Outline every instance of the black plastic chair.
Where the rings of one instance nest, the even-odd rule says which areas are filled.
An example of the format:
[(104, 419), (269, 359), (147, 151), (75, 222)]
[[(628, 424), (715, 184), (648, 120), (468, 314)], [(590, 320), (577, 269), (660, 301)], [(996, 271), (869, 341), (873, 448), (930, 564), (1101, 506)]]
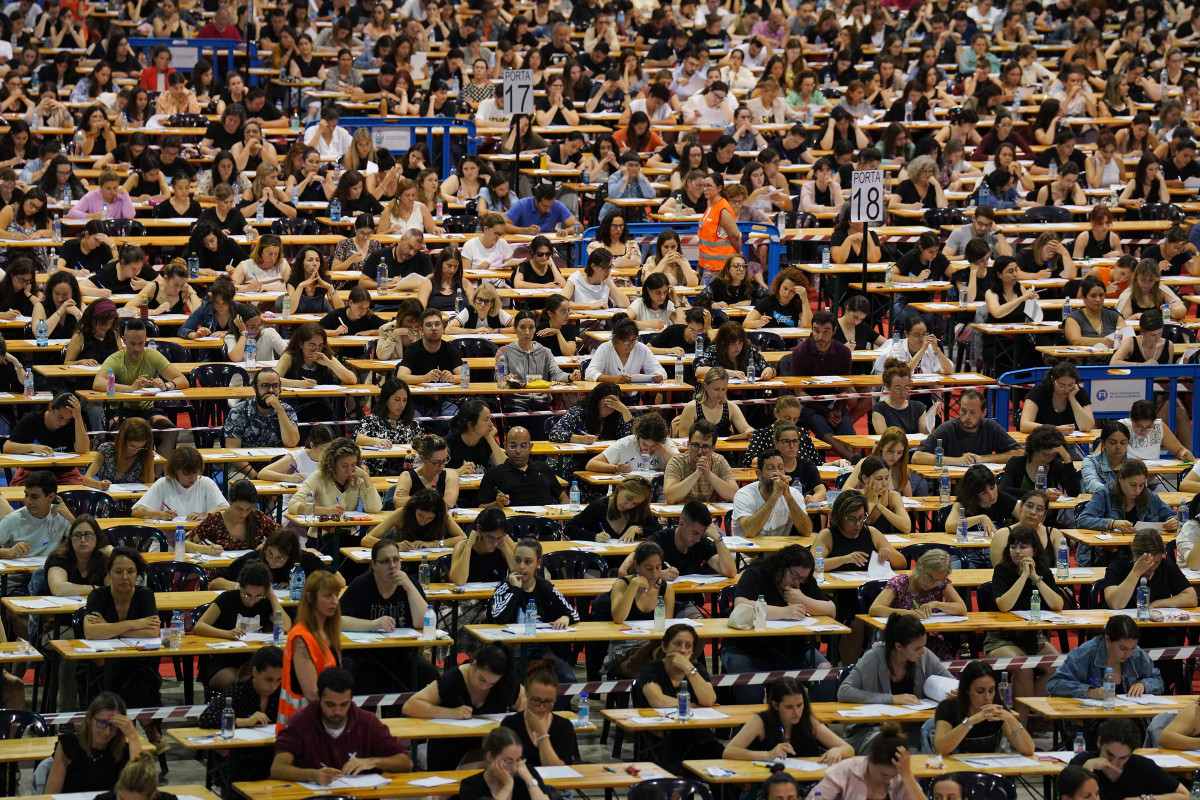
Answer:
[(777, 365), (777, 373), (781, 376), (787, 376), (791, 374), (791, 353), (789, 352), (781, 357)]
[(104, 529), (104, 533), (114, 546), (125, 546), (130, 547), (140, 552), (166, 552), (169, 547), (164, 533), (154, 528), (138, 525), (122, 525)]
[(787, 349), (783, 338), (777, 333), (771, 331), (749, 330), (746, 332), (747, 340), (758, 349), (761, 351), (781, 351)]
[(146, 236), (146, 226), (141, 222), (136, 220), (126, 219), (110, 219), (102, 222), (105, 234), (109, 236), (124, 237), (139, 237)]
[(546, 517), (536, 516), (515, 516), (507, 518), (508, 535), (516, 541), (526, 537), (533, 538), (539, 541), (561, 541), (563, 537), (561, 524), (555, 520)]
[(967, 554), (961, 549), (955, 546), (938, 543), (926, 543), (909, 544), (898, 551), (907, 559), (911, 568), (922, 555), (931, 550), (940, 550), (950, 554), (952, 569), (959, 569), (966, 568), (968, 564)]
[(582, 579), (588, 577), (587, 572), (595, 572), (602, 576), (608, 575), (611, 569), (606, 559), (597, 553), (582, 551), (564, 550), (544, 554), (542, 561), (543, 569), (550, 580)]
[(60, 492), (59, 496), (66, 507), (76, 516), (86, 513), (96, 518), (106, 518), (116, 516), (118, 504), (112, 497), (100, 491), (89, 489), (73, 489), (66, 491)]
[(1087, 605), (1084, 608), (1099, 609), (1106, 608), (1103, 593), (1105, 588), (1113, 584), (1103, 578), (1094, 582), (1082, 596), (1081, 601), (1086, 600)]
[(716, 616), (725, 618), (729, 617), (734, 605), (734, 591), (737, 586), (729, 586), (720, 590), (717, 594), (715, 600)]
[(857, 597), (859, 608), (859, 613), (864, 614), (869, 614), (870, 609), (880, 593), (886, 587), (887, 581), (880, 579), (869, 580), (860, 585), (857, 591)]
[(197, 565), (185, 562), (169, 561), (171, 562), (154, 562), (147, 565), (146, 585), (151, 591), (158, 592), (199, 591), (208, 589), (208, 580), (207, 573)]
[(165, 357), (170, 362), (176, 364), (186, 363), (190, 360), (185, 349), (180, 345), (173, 342), (156, 341), (155, 346), (159, 353)]
[(1016, 800), (1017, 794), (1014, 778), (1010, 777), (978, 772), (963, 771), (950, 773), (920, 780), (927, 793), (931, 791), (934, 783), (951, 778), (961, 786), (963, 800)]
[(455, 346), (458, 348), (463, 358), (474, 358), (495, 357), (498, 350), (497, 344), (487, 339), (482, 338), (468, 337), (469, 338), (458, 339), (454, 341)]
[(272, 221), (268, 231), (275, 235), (316, 235), (321, 233), (320, 226), (314, 219), (303, 217), (281, 217)]
[[(0, 740), (13, 740), (29, 737), (47, 737), (50, 733), (49, 727), (41, 716), (31, 711), (12, 709), (0, 709)], [(4, 788), (8, 796), (15, 796), (18, 792), (19, 762), (3, 764)]]
[(1188, 328), (1178, 324), (1168, 323), (1163, 326), (1162, 334), (1165, 340), (1171, 343), (1178, 343), (1185, 344), (1196, 343), (1198, 340), (1196, 333)]
[[(156, 322), (150, 319), (142, 319), (141, 321), (145, 326), (148, 339), (157, 338), (160, 334), (160, 330)], [(134, 318), (127, 318), (120, 320), (119, 325), (120, 331), (124, 336), (125, 326)]]
[(991, 581), (987, 581), (976, 588), (976, 600), (979, 611), (984, 612), (996, 612), (998, 609), (995, 603), (993, 589)]
[[(198, 388), (227, 388), (233, 385), (233, 378), (240, 378), (242, 387), (251, 385), (249, 373), (241, 366), (230, 363), (205, 363), (192, 370), (191, 379)], [(229, 410), (229, 404), (223, 399), (217, 400), (200, 400), (195, 403), (198, 413), (193, 424), (198, 428), (208, 428), (213, 429), (222, 428)], [(214, 430), (209, 435), (202, 437), (207, 440), (205, 444), (211, 446), (219, 438), (223, 441), (223, 431), (218, 432)]]
[(656, 778), (643, 781), (631, 787), (628, 792), (628, 800), (658, 800), (662, 798), (669, 800), (690, 800), (694, 797), (698, 800), (713, 800), (709, 787), (700, 781), (678, 778)]
[(430, 569), (431, 577), (431, 582), (440, 583), (449, 582), (449, 571), (451, 562), (452, 554), (446, 554), (438, 557), (432, 564)]

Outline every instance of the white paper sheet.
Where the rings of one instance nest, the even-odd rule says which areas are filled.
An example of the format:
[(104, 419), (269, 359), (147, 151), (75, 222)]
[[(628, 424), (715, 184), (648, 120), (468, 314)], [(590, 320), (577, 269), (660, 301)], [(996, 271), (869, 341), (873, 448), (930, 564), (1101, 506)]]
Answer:
[(820, 772), (824, 770), (827, 765), (819, 762), (808, 760), (789, 758), (784, 760), (785, 769), (806, 772)]
[(1178, 768), (1193, 768), (1197, 766), (1195, 761), (1177, 754), (1147, 754), (1147, 757), (1163, 769)]
[(380, 786), (390, 783), (391, 778), (378, 774), (343, 776), (336, 779), (326, 786), (313, 782), (299, 782), (298, 785), (315, 792), (327, 793), (334, 790), (341, 789), (368, 788)]
[(1116, 696), (1122, 700), (1126, 700), (1134, 704), (1148, 706), (1161, 706), (1174, 707), (1179, 705), (1171, 699), (1159, 696), (1148, 694), (1144, 694), (1137, 697), (1132, 697), (1125, 694), (1120, 694)]
[(1044, 318), (1043, 312), (1036, 298), (1026, 300), (1024, 307), (1024, 313), (1028, 320), (1033, 323), (1041, 323)]
[(451, 725), (455, 727), (470, 728), (475, 728), (493, 724), (491, 720), (472, 717), (464, 720), (460, 719), (438, 718), (431, 719), (430, 722), (437, 724)]
[(440, 786), (457, 783), (455, 780), (438, 776), (430, 776), (424, 778), (408, 781), (409, 785), (416, 785), (425, 788), (434, 788)]
[(1037, 762), (1023, 755), (980, 755), (976, 756), (958, 755), (959, 760), (982, 769), (1002, 767), (1021, 767), (1036, 766)]
[(938, 675), (930, 675), (925, 677), (924, 686), (924, 692), (926, 696), (935, 701), (939, 702), (947, 698), (952, 691), (957, 691), (960, 682), (956, 679)]
[(880, 558), (877, 553), (868, 558), (867, 572), (868, 576), (873, 579), (877, 579), (888, 580), (896, 576), (889, 562)]
[[(699, 707), (693, 707), (691, 710), (693, 720), (713, 720), (728, 719), (729, 715), (713, 708)], [(657, 707), (653, 709), (663, 716), (673, 719), (678, 718), (678, 709), (675, 707)]]

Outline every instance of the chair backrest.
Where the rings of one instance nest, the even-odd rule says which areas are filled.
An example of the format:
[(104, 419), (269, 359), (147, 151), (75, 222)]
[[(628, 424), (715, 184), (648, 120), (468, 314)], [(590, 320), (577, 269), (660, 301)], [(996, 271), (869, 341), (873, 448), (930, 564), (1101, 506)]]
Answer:
[(197, 565), (185, 562), (169, 561), (171, 562), (153, 562), (147, 565), (147, 587), (155, 592), (190, 591), (204, 590), (208, 588), (208, 582), (207, 573)]
[(105, 529), (104, 533), (114, 546), (126, 546), (131, 547), (140, 552), (166, 552), (168, 548), (166, 536), (163, 532), (147, 526), (133, 525), (123, 525)]
[(1173, 343), (1194, 343), (1198, 341), (1197, 334), (1185, 326), (1169, 323), (1164, 325), (1162, 334), (1166, 341)]
[(108, 495), (100, 491), (88, 489), (74, 489), (67, 491), (63, 491), (58, 495), (69, 510), (76, 516), (86, 513), (98, 518), (107, 518), (115, 515), (117, 508), (117, 503)]
[(240, 377), (242, 381), (241, 386), (248, 386), (250, 382), (250, 375), (242, 366), (230, 363), (205, 363), (194, 368), (190, 374), (197, 387), (208, 388), (223, 388), (234, 385), (231, 380), (235, 377)]
[(628, 792), (628, 800), (690, 800), (694, 797), (698, 800), (712, 800), (712, 796), (708, 786), (702, 782), (679, 778), (656, 778), (643, 781), (631, 787)]
[(721, 617), (728, 617), (732, 611), (735, 600), (735, 586), (729, 586), (720, 590), (717, 594), (715, 602), (716, 616)]
[(791, 375), (791, 353), (789, 352), (780, 358), (777, 366), (778, 374), (782, 376), (787, 376)]
[(430, 569), (431, 577), (431, 582), (449, 582), (448, 574), (450, 567), (452, 554), (446, 554), (438, 557), (432, 564)]
[(994, 612), (998, 610), (995, 603), (992, 584), (989, 580), (976, 588), (977, 607), (982, 612)]
[(543, 556), (542, 566), (548, 578), (552, 580), (581, 579), (588, 577), (587, 572), (595, 572), (602, 576), (608, 575), (610, 571), (609, 563), (598, 553), (566, 550), (547, 553)]
[(49, 735), (50, 728), (41, 716), (31, 711), (16, 709), (0, 709), (0, 740), (20, 739), (26, 736), (45, 737)]
[[(1022, 216), (1024, 222), (1033, 223), (1064, 223), (1072, 221), (1072, 214), (1070, 210), (1054, 206), (1036, 206), (1027, 208)], [(929, 224), (928, 218), (925, 224)]]
[(760, 350), (773, 351), (779, 351), (787, 349), (783, 338), (778, 334), (772, 331), (747, 330), (746, 333), (747, 338), (750, 343)]
[(916, 561), (929, 550), (939, 550), (944, 551), (950, 555), (952, 569), (968, 568), (968, 556), (962, 549), (955, 546), (938, 543), (925, 543), (909, 544), (898, 551), (909, 561), (910, 568), (915, 565)]
[(880, 579), (865, 581), (857, 590), (857, 596), (859, 607), (859, 613), (867, 614), (877, 597), (886, 586), (887, 581)]
[(171, 342), (156, 341), (155, 346), (159, 353), (165, 357), (169, 362), (177, 364), (182, 363), (186, 363), (189, 359), (186, 352), (181, 345)]
[(1017, 794), (1014, 779), (1010, 777), (979, 772), (960, 771), (923, 779), (922, 784), (926, 789), (927, 795), (931, 794), (933, 783), (952, 778), (962, 787), (962, 800), (1016, 800)]
[(1112, 584), (1106, 579), (1103, 578), (1094, 582), (1088, 589), (1086, 593), (1087, 608), (1098, 609), (1106, 607), (1103, 594), (1105, 589)]
[(514, 516), (507, 519), (509, 537), (518, 541), (522, 538), (527, 537), (535, 538), (539, 541), (560, 541), (562, 537), (562, 526), (556, 521), (547, 517), (535, 516)]
[(493, 342), (483, 338), (470, 337), (456, 340), (454, 343), (464, 358), (477, 357), (493, 357), (497, 354), (498, 346)]

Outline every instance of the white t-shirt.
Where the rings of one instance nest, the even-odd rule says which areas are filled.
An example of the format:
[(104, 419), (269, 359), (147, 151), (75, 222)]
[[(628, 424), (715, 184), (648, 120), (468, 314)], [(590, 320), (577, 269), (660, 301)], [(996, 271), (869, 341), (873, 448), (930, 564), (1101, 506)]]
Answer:
[(693, 124), (704, 127), (723, 127), (729, 124), (725, 117), (726, 109), (722, 103), (713, 108), (707, 101), (707, 95), (699, 93), (691, 95), (684, 105), (685, 111), (698, 115)]
[(668, 374), (649, 348), (641, 342), (636, 342), (627, 360), (623, 364), (609, 340), (596, 349), (588, 366), (585, 378), (590, 381), (596, 380), (599, 375), (616, 375), (625, 374), (630, 376), (660, 374), (665, 380)]
[(206, 513), (214, 509), (230, 505), (214, 481), (206, 476), (200, 476), (190, 488), (185, 488), (174, 479), (163, 477), (155, 481), (144, 495), (133, 506), (155, 511), (171, 510), (175, 512), (177, 518), (194, 513)]
[[(640, 469), (642, 451), (638, 444), (637, 436), (631, 434), (613, 442), (601, 454), (608, 463), (618, 465), (629, 464), (634, 472)], [(668, 459), (664, 459), (661, 450), (657, 450), (649, 459), (650, 470), (657, 472), (664, 472)], [(668, 439), (664, 446), (671, 457), (679, 453), (673, 443)]]
[(642, 298), (640, 296), (631, 303), (629, 310), (631, 318), (641, 321), (652, 320), (658, 319), (670, 323), (675, 307), (672, 301), (667, 300), (663, 307), (657, 310), (650, 309)]
[[(652, 122), (661, 122), (670, 120), (674, 113), (669, 103), (662, 103), (652, 116), (647, 109), (645, 98), (639, 98), (631, 102), (629, 107), (631, 114), (640, 111), (647, 114)], [(482, 103), (480, 108), (482, 111)]]
[[(456, 314), (454, 318), (458, 321), (460, 326), (467, 327), (470, 319), (474, 312), (474, 308), (465, 308)], [(512, 323), (513, 315), (500, 308), (497, 314), (501, 325), (505, 327)], [(479, 329), (488, 327), (486, 318), (481, 319), (476, 316), (475, 325), (474, 329)]]
[(486, 248), (482, 243), (482, 235), (468, 241), (462, 248), (462, 255), (475, 265), (489, 264), (494, 267), (498, 267), (511, 259), (514, 251), (511, 245), (501, 237), (492, 248)]
[[(898, 359), (906, 363), (910, 362), (914, 355), (909, 349), (907, 339), (896, 340), (891, 338), (882, 348), (873, 365), (873, 374), (881, 375), (888, 359)], [(925, 350), (918, 366), (919, 372), (925, 374), (942, 374), (944, 371), (937, 357), (930, 348)]]
[(350, 132), (341, 126), (336, 127), (330, 140), (326, 142), (324, 138), (318, 136), (319, 125), (311, 125), (305, 133), (305, 144), (317, 149), (322, 158), (331, 157), (342, 158), (349, 149), (352, 141), (352, 136)]
[[(740, 520), (753, 515), (766, 504), (759, 490), (759, 482), (756, 481), (739, 489), (735, 495), (733, 503), (733, 535), (743, 536)], [(787, 535), (793, 527), (786, 498), (780, 496), (758, 536), (776, 536)], [(805, 503), (804, 498), (796, 489), (789, 487), (789, 491), (799, 507), (804, 509)]]
[(575, 286), (573, 300), (578, 303), (609, 302), (609, 287), (606, 281), (594, 286), (588, 282), (583, 270), (577, 270), (566, 279)]
[(506, 126), (510, 124), (513, 116), (512, 112), (498, 108), (494, 97), (490, 97), (481, 101), (475, 113), (475, 119), (477, 123), (484, 122), (488, 122), (502, 124)]

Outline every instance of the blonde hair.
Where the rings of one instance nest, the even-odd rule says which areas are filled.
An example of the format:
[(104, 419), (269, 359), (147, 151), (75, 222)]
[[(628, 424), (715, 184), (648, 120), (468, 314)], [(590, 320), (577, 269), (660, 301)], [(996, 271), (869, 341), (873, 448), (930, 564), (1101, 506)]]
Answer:
[[(882, 433), (879, 441), (870, 455), (882, 457), (885, 451), (896, 444), (902, 445), (904, 454), (891, 469), (891, 475), (894, 484), (902, 488), (909, 483), (908, 458), (908, 437), (904, 430), (895, 426), (891, 426)], [(784, 398), (789, 397), (785, 395), (777, 404), (777, 409)]]
[(491, 306), (489, 310), (489, 314), (497, 314), (501, 309), (500, 298), (497, 290), (493, 285), (486, 283), (482, 283), (476, 290), (473, 296), (472, 303), (481, 298), (491, 301)]
[(264, 162), (257, 167), (254, 179), (251, 186), (252, 197), (256, 200), (261, 199), (263, 194), (263, 178), (273, 175), (277, 175), (281, 169), (275, 164)]
[(797, 397), (788, 393), (777, 398), (774, 405), (775, 416), (778, 417), (780, 411), (795, 409), (801, 409), (801, 404)]
[(929, 549), (916, 560), (912, 572), (925, 578), (929, 578), (933, 572), (950, 572), (952, 568), (951, 556), (946, 551), (937, 549)]
[(121, 772), (114, 787), (114, 791), (118, 796), (121, 791), (144, 796), (148, 800), (152, 800), (158, 792), (159, 784), (158, 769), (150, 752), (143, 750), (129, 760)]
[[(297, 612), (297, 622), (302, 622), (311, 632), (316, 633), (316, 619), (314, 607), (317, 596), (323, 591), (329, 590), (338, 593), (341, 587), (336, 576), (326, 570), (316, 570), (307, 577)], [(335, 653), (340, 653), (341, 610), (340, 603), (335, 606), (334, 613), (324, 621), (323, 630), (330, 649)]]
[[(698, 405), (706, 402), (708, 394), (707, 391), (707, 386), (712, 383), (719, 380), (728, 380), (729, 376), (725, 369), (720, 366), (713, 366), (708, 371), (696, 389), (696, 401)], [(698, 417), (700, 417), (699, 408), (697, 410)]]

